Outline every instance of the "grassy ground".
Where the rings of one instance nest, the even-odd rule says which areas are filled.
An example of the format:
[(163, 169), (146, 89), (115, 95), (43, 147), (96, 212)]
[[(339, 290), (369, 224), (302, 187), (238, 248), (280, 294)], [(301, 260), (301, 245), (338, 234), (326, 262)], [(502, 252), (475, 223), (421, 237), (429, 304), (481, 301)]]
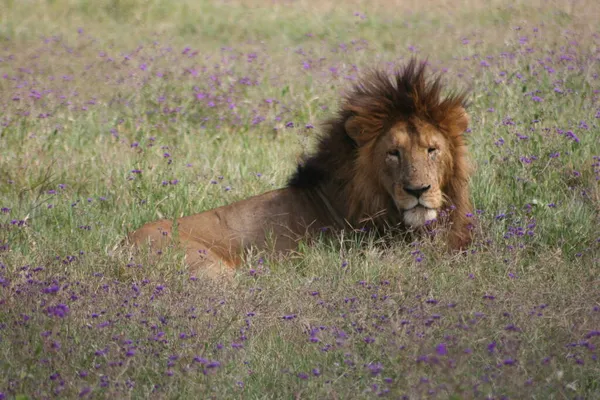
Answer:
[[(600, 398), (598, 347), (600, 343), (600, 38), (600, 5), (595, 1), (390, 1), (275, 1), (60, 0), (37, 2), (0, 0), (0, 398), (369, 398), (386, 395), (392, 398)], [(450, 257), (428, 242), (381, 247), (365, 238), (343, 238), (303, 248), (289, 259), (274, 261), (266, 254), (253, 256), (231, 284), (223, 286), (189, 277), (178, 253), (156, 264), (132, 258), (116, 246), (128, 231), (158, 217), (175, 217), (222, 205), (283, 185), (301, 153), (311, 149), (321, 121), (335, 113), (340, 95), (365, 68), (397, 66), (413, 55), (428, 59), (432, 70), (443, 74), (450, 87), (471, 89), (469, 145), (477, 169), (471, 184), (480, 222), (476, 239), (467, 256)]]

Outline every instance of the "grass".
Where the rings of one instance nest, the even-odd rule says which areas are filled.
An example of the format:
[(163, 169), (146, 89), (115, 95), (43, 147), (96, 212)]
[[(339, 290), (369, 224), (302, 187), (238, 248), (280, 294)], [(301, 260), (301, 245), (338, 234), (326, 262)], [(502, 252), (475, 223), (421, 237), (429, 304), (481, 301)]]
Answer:
[[(442, 1), (425, 2), (209, 1), (58, 0), (33, 3), (1, 0), (0, 25), (0, 398), (373, 398), (600, 398), (598, 347), (600, 343), (600, 129), (599, 6), (593, 1), (559, 2)], [(230, 284), (221, 285), (189, 276), (176, 252), (155, 264), (129, 254), (117, 245), (127, 232), (159, 217), (174, 218), (229, 203), (284, 185), (300, 156), (314, 145), (320, 123), (336, 111), (340, 95), (366, 68), (399, 66), (413, 54), (428, 59), (432, 71), (442, 73), (450, 88), (471, 88), (469, 144), (476, 171), (471, 184), (478, 217), (477, 237), (466, 256), (449, 256), (430, 241), (381, 244), (374, 237), (343, 237), (303, 246), (289, 258), (277, 259), (266, 253), (252, 255)]]

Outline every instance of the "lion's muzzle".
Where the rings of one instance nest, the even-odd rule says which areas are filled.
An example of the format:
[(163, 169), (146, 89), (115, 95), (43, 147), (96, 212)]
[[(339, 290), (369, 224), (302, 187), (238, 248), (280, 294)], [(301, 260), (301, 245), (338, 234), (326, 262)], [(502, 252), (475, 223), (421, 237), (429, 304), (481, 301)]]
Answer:
[(430, 191), (432, 185), (412, 186), (402, 186), (402, 190), (397, 193), (396, 205), (403, 214), (404, 223), (408, 226), (413, 228), (417, 228), (436, 218), (438, 214), (436, 201), (432, 201), (434, 197)]

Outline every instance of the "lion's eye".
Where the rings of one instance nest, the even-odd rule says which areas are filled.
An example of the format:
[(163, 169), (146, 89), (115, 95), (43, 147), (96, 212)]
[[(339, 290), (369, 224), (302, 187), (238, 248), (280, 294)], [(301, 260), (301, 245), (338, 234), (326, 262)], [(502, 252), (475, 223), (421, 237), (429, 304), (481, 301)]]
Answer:
[(398, 149), (394, 149), (387, 152), (388, 156), (400, 159), (400, 151)]
[(431, 148), (428, 148), (428, 154), (431, 154), (437, 151), (437, 148), (433, 147), (429, 147)]

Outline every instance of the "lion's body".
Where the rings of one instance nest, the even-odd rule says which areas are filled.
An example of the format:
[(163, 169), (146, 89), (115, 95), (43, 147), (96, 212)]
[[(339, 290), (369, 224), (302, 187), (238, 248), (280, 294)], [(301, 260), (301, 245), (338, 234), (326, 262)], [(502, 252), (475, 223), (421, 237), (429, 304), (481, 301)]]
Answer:
[(392, 79), (381, 73), (375, 73), (355, 86), (347, 97), (338, 116), (329, 121), (316, 152), (300, 165), (286, 187), (212, 210), (178, 219), (175, 229), (171, 221), (163, 220), (150, 223), (129, 235), (130, 241), (138, 245), (149, 241), (153, 250), (159, 250), (169, 243), (177, 243), (186, 250), (186, 263), (194, 269), (202, 269), (212, 276), (229, 272), (239, 264), (244, 253), (250, 247), (289, 251), (297, 246), (298, 241), (326, 228), (329, 232), (366, 227), (381, 232), (388, 230), (418, 231), (427, 225), (446, 225), (448, 246), (453, 249), (464, 248), (471, 240), (469, 217), (472, 209), (468, 189), (469, 170), (463, 134), (469, 122), (464, 107), (465, 94), (450, 95), (441, 100), (441, 84), (439, 78), (429, 82), (424, 77), (425, 64), (417, 66), (414, 60)]
[(320, 197), (315, 192), (289, 187), (272, 191), (211, 210), (177, 219), (174, 227), (173, 221), (164, 219), (149, 223), (129, 235), (130, 242), (137, 244), (149, 242), (151, 249), (159, 251), (170, 244), (177, 244), (185, 250), (185, 262), (194, 271), (203, 272), (210, 276), (229, 274), (240, 262), (245, 252), (251, 248), (268, 249), (283, 252), (295, 249), (299, 241), (308, 237), (322, 229), (335, 227), (336, 222), (327, 212), (327, 206), (321, 203)]

